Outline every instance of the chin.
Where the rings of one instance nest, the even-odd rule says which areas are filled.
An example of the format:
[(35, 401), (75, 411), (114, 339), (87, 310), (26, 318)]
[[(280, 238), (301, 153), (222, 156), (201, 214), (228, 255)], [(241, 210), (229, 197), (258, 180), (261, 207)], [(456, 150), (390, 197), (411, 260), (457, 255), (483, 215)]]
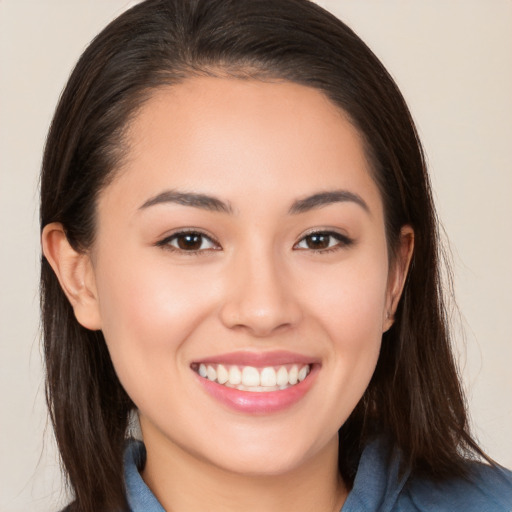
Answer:
[[(240, 475), (255, 477), (271, 477), (282, 476), (298, 471), (302, 468), (308, 467), (317, 458), (337, 458), (338, 450), (338, 439), (337, 432), (330, 438), (321, 435), (316, 439), (309, 439), (305, 433), (287, 431), (285, 435), (280, 432), (271, 432), (267, 431), (250, 436), (246, 435), (238, 438), (234, 435), (230, 436), (223, 442), (219, 440), (214, 450), (209, 449), (208, 462), (223, 470)], [(203, 450), (203, 457), (208, 453)]]
[(216, 466), (225, 471), (248, 477), (271, 477), (282, 476), (292, 473), (302, 466), (306, 461), (302, 452), (300, 455), (294, 454), (265, 452), (265, 450), (254, 450), (247, 454), (245, 450), (237, 453), (228, 455), (217, 460)]

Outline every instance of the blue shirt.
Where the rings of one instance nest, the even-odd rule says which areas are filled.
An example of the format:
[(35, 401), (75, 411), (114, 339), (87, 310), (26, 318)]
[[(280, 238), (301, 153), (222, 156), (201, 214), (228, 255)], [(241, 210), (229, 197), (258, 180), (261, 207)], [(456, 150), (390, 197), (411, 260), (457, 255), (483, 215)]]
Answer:
[[(366, 447), (362, 454), (353, 486), (340, 512), (505, 512), (512, 512), (512, 472), (502, 468), (494, 467), (479, 463), (468, 462), (471, 476), (471, 480), (455, 479), (438, 483), (423, 479), (411, 477), (410, 472), (399, 475), (399, 458), (396, 451), (391, 450), (381, 441), (377, 440)], [(163, 508), (142, 479), (138, 469), (144, 466), (146, 455), (144, 445), (139, 441), (131, 441), (127, 446), (125, 454), (125, 481), (130, 512), (165, 512)]]

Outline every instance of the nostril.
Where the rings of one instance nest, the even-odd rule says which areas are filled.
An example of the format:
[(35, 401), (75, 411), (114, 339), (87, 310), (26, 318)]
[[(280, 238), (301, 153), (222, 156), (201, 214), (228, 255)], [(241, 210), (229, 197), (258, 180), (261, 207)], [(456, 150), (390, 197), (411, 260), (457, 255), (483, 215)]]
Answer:
[(223, 324), (230, 329), (241, 330), (248, 330), (255, 336), (267, 336), (276, 332), (291, 328), (297, 324), (301, 317), (300, 311), (299, 307), (291, 302), (282, 301), (281, 303), (268, 304), (264, 306), (255, 304), (254, 301), (249, 300), (246, 302), (232, 302), (224, 304), (220, 312), (220, 317)]

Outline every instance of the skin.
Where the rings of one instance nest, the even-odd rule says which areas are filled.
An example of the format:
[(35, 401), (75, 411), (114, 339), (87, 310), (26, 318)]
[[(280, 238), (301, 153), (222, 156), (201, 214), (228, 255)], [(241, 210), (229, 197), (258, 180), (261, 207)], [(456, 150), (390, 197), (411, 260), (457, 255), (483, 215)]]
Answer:
[[(367, 163), (360, 137), (345, 115), (316, 90), (285, 82), (269, 83), (209, 77), (190, 79), (177, 86), (156, 91), (128, 128), (128, 157), (116, 177), (101, 193), (98, 202), (98, 229), (94, 246), (85, 254), (76, 254), (67, 242), (61, 225), (52, 223), (43, 231), (43, 248), (73, 306), (78, 321), (87, 328), (102, 330), (121, 383), (137, 406), (148, 455), (143, 477), (167, 511), (291, 510), (296, 511), (339, 510), (348, 492), (337, 471), (338, 431), (365, 391), (377, 363), (382, 333), (389, 328), (403, 285), (413, 248), (413, 230), (404, 226), (396, 261), (388, 261), (382, 200)], [(232, 410), (206, 393), (190, 366), (194, 361), (235, 351), (259, 353), (282, 349), (318, 360), (320, 368), (310, 389), (300, 401), (282, 411), (265, 414), (248, 414)], [(224, 203), (225, 212), (163, 200), (161, 194), (169, 190), (213, 196)], [(290, 211), (294, 203), (312, 195), (334, 190), (349, 192), (349, 199), (311, 206), (302, 212)], [(205, 234), (198, 253), (179, 249), (173, 234), (186, 227)], [(313, 230), (341, 235), (323, 235), (329, 248), (315, 251), (307, 236)]]

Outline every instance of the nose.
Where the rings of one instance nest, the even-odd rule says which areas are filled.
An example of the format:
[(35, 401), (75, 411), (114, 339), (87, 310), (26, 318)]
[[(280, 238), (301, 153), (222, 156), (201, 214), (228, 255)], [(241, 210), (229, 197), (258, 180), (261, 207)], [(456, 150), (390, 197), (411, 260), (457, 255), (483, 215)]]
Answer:
[(225, 297), (220, 312), (220, 317), (223, 324), (230, 329), (242, 329), (247, 331), (254, 337), (266, 337), (278, 331), (296, 326), (302, 317), (301, 308), (293, 289), (293, 281), (286, 269), (286, 265), (268, 251), (267, 254), (249, 254), (239, 255), (230, 268)]

